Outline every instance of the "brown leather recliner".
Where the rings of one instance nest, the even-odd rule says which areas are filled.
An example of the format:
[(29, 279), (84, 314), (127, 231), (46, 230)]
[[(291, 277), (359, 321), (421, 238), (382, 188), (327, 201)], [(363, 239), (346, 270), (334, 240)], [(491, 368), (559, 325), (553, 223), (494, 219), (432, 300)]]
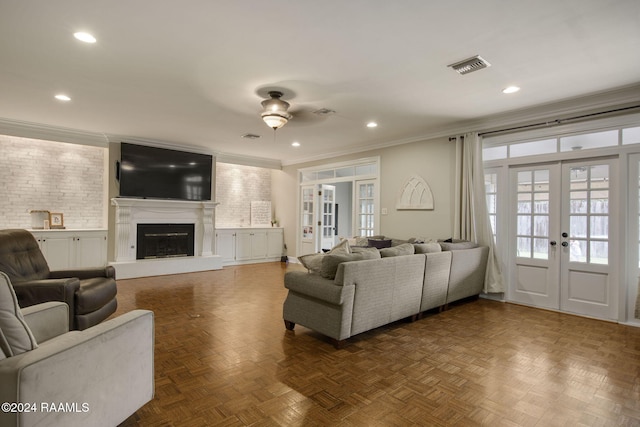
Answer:
[(50, 271), (47, 263), (34, 236), (29, 231), (18, 229), (0, 230), (0, 270), (7, 274), (11, 281), (20, 306), (25, 307), (50, 301), (63, 301), (69, 306), (69, 329), (83, 330), (102, 322), (115, 312), (117, 308), (115, 270), (112, 266), (98, 268), (54, 271)]

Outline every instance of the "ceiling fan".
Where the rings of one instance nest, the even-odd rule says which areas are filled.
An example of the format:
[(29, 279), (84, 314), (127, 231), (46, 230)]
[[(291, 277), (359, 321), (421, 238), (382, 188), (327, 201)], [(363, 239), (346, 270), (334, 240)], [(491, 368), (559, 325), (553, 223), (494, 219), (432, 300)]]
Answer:
[(323, 120), (328, 116), (335, 113), (335, 111), (327, 108), (311, 109), (298, 106), (298, 108), (293, 110), (289, 110), (291, 104), (281, 99), (284, 91), (278, 90), (269, 90), (267, 93), (269, 98), (261, 102), (263, 109), (261, 116), (265, 123), (270, 127), (275, 130), (280, 128), (287, 124), (289, 120), (294, 119), (296, 124), (303, 124), (316, 123)]

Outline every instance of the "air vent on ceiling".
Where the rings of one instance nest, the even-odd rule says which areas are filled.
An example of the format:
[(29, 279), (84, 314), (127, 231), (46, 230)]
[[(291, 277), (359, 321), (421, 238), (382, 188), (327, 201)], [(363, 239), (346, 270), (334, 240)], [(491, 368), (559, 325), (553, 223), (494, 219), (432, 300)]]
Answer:
[(257, 139), (261, 137), (260, 135), (248, 133), (241, 136), (242, 138), (251, 139)]
[(321, 116), (331, 115), (337, 113), (335, 112), (337, 111), (326, 108), (323, 108), (313, 111), (314, 114)]
[(466, 74), (482, 69), (489, 67), (491, 64), (478, 55), (473, 57), (447, 66), (453, 68), (457, 72), (462, 75)]

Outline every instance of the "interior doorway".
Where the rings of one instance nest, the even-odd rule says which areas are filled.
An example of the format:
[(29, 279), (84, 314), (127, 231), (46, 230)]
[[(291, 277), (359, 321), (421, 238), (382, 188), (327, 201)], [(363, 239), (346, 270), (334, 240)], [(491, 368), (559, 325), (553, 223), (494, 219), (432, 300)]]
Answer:
[(299, 171), (300, 192), (299, 197), (298, 255), (327, 251), (337, 244), (341, 237), (366, 236), (374, 235), (379, 229), (377, 208), (378, 202), (378, 158), (358, 160), (354, 162), (323, 166)]

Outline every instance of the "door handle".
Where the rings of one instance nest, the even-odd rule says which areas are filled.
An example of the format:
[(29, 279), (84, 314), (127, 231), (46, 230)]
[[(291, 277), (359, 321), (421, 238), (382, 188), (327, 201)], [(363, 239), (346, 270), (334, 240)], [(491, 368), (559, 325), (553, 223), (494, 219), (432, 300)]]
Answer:
[(564, 247), (570, 246), (568, 245), (570, 244), (566, 241), (564, 241), (560, 244)]
[(556, 246), (557, 244), (557, 242), (555, 241), (550, 241), (550, 245), (552, 246)]

